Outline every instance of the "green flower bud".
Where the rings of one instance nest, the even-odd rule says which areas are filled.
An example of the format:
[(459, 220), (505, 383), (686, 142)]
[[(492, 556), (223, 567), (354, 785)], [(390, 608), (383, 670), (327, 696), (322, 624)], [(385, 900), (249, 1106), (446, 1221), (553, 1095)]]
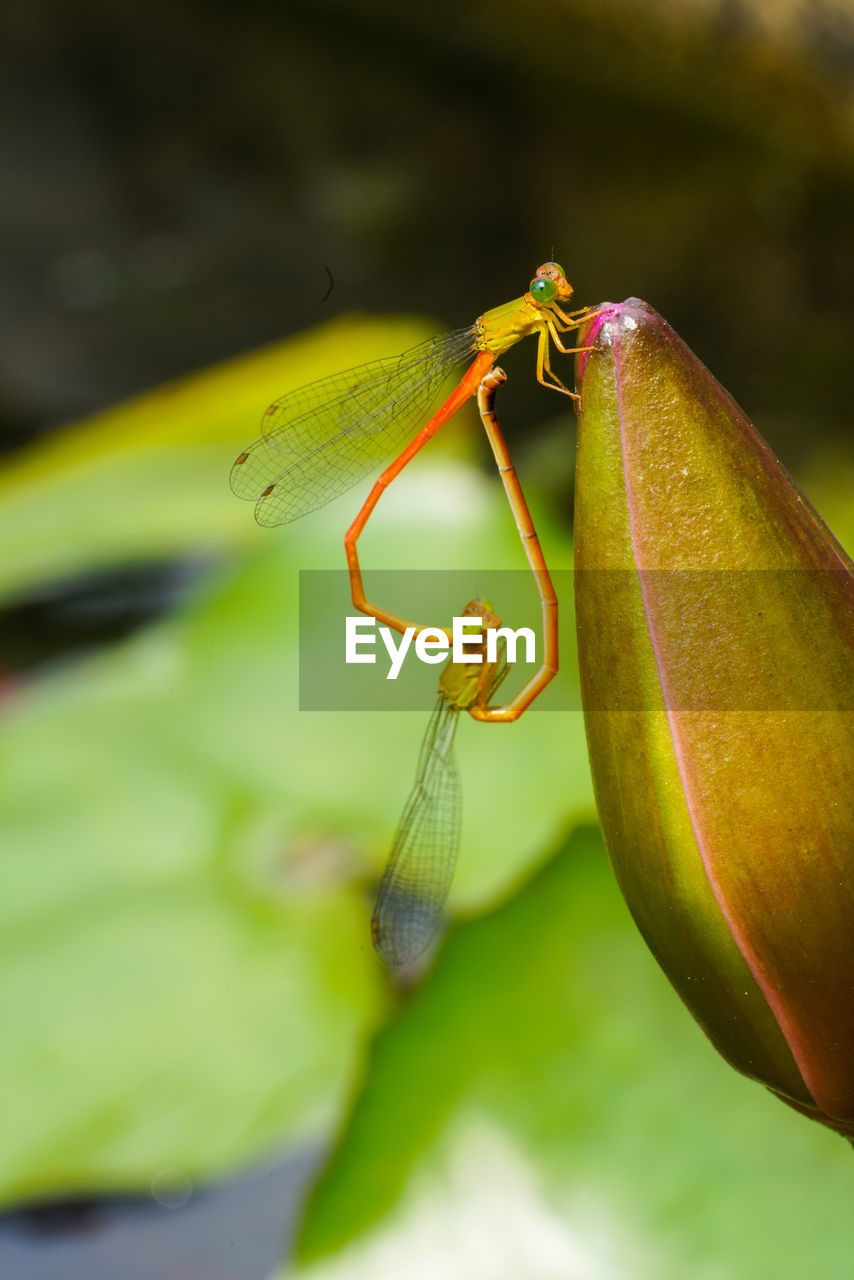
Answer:
[(600, 819), (620, 887), (642, 934), (676, 990), (725, 1059), (793, 1106), (850, 1137), (854, 1136), (854, 566), (732, 399), (659, 316), (644, 303), (633, 299), (605, 311), (588, 327), (578, 375), (582, 397), (576, 481), (577, 630), (586, 727)]

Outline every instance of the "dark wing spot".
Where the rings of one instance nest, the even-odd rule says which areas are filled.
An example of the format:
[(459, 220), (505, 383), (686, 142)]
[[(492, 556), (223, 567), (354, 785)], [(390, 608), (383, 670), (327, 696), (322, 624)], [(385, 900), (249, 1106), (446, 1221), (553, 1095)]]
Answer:
[(273, 491), (275, 487), (275, 483), (268, 485), (260, 494), (260, 498), (264, 498), (268, 496)]
[(277, 404), (270, 404), (265, 411), (265, 416), (269, 416), (275, 413), (277, 409)]
[(235, 467), (243, 464), (247, 460), (249, 456), (247, 452), (243, 452), (235, 461), (234, 465)]

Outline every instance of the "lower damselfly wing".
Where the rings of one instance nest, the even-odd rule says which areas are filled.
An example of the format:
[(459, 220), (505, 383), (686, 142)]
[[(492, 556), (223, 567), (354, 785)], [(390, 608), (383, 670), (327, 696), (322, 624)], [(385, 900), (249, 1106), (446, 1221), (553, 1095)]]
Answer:
[[(396, 832), (389, 860), (382, 877), (372, 920), (372, 936), (377, 953), (392, 969), (408, 965), (425, 951), (439, 930), (459, 851), (462, 814), (462, 794), (454, 744), (460, 712), (488, 702), (509, 670), (504, 642), (500, 640), (495, 662), (475, 665), (447, 663), (440, 681), (440, 692), (421, 747), (415, 780)], [(486, 603), (474, 602), (464, 611), (476, 615), (480, 607), (492, 626), (500, 623)]]
[(391, 967), (403, 967), (423, 952), (438, 931), (444, 903), (449, 891), (459, 849), (462, 811), (461, 785), (453, 746), (460, 712), (441, 696), (431, 717), (421, 751), (415, 783), (398, 826), (388, 864), (383, 875), (372, 920), (372, 934), (377, 953)]

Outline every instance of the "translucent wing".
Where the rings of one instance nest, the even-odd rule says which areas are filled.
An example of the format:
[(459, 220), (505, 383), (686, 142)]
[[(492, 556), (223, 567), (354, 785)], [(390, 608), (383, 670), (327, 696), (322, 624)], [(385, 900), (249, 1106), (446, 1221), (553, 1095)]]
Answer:
[[(481, 667), (448, 663), (439, 681), (440, 696), (429, 721), (421, 749), (414, 783), (395, 836), (392, 851), (381, 881), (372, 919), (373, 942), (379, 955), (391, 968), (409, 964), (427, 948), (439, 928), (442, 910), (450, 888), (460, 844), (462, 799), (459, 776), (454, 751), (454, 740), (460, 712), (476, 703), (486, 706), (509, 672), (504, 638), (500, 638), (496, 660)], [(486, 602), (474, 601), (466, 609), (475, 615), (482, 610), (492, 613)]]
[(450, 371), (474, 353), (474, 330), (468, 329), (433, 338), (396, 357), (376, 361), (331, 376), (288, 393), (268, 407), (262, 420), (263, 435), (242, 453), (231, 470), (231, 488), (238, 497), (254, 501), (256, 520), (263, 525), (272, 526), (289, 522), (333, 500), (396, 453), (428, 418), (428, 412)]
[(379, 955), (389, 966), (407, 965), (426, 949), (439, 927), (443, 905), (448, 894), (459, 849), (461, 822), (461, 790), (453, 746), (460, 710), (441, 696), (429, 722), (422, 747), (414, 786), (409, 797), (394, 840), (391, 856), (382, 878), (372, 920), (373, 941)]

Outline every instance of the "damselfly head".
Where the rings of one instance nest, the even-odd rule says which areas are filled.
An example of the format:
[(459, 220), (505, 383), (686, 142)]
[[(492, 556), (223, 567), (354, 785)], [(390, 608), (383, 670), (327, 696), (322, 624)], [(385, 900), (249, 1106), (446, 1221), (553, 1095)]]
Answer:
[(501, 620), (494, 611), (491, 600), (478, 598), (469, 602), (464, 608), (460, 616), (482, 618), (484, 629), (496, 629), (501, 626)]
[(529, 287), (530, 294), (535, 303), (545, 306), (555, 302), (560, 303), (568, 301), (573, 292), (573, 288), (566, 279), (563, 267), (557, 262), (548, 262), (541, 265), (537, 270), (536, 274)]

